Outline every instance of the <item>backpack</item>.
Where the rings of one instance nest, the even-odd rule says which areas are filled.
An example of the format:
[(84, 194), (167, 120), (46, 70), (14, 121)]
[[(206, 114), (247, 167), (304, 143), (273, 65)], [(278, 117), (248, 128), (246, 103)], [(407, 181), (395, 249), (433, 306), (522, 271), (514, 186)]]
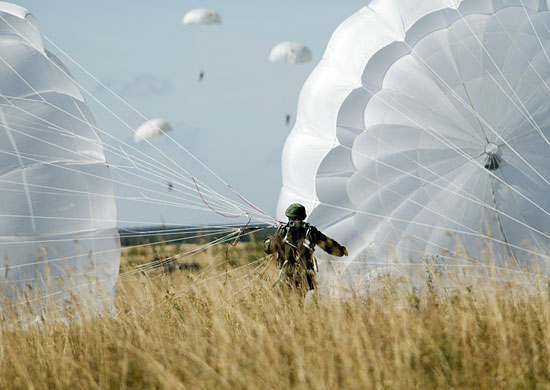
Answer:
[(316, 229), (307, 222), (299, 221), (290, 221), (281, 227), (280, 235), (282, 239), (284, 261), (287, 261), (292, 264), (299, 263), (307, 269), (315, 269), (314, 262), (315, 234)]

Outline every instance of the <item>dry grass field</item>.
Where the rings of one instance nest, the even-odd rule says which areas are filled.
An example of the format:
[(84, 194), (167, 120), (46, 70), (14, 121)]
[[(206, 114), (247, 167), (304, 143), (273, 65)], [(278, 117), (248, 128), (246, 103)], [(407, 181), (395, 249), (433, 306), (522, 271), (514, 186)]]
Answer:
[(426, 270), (423, 285), (414, 289), (403, 279), (378, 280), (370, 292), (324, 295), (305, 302), (297, 295), (272, 288), (278, 272), (269, 259), (253, 262), (263, 255), (259, 244), (255, 242), (231, 248), (227, 277), (225, 273), (225, 246), (217, 246), (197, 255), (179, 259), (180, 263), (197, 263), (201, 267), (165, 268), (143, 273), (130, 271), (140, 264), (150, 262), (156, 253), (162, 256), (193, 250), (191, 245), (125, 250), (119, 283), (117, 287), (114, 313), (100, 315), (93, 319), (61, 322), (46, 318), (39, 324), (22, 325), (8, 319), (0, 323), (0, 389), (436, 389), (550, 389), (550, 287), (545, 280), (494, 273), (482, 278), (456, 273), (444, 281), (435, 273)]

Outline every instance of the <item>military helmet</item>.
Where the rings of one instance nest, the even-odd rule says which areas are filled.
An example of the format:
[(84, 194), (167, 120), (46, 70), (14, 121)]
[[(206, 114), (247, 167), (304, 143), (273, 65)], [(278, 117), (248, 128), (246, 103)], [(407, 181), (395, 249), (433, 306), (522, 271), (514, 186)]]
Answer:
[(289, 219), (294, 220), (304, 220), (306, 217), (306, 210), (304, 206), (298, 203), (294, 203), (289, 206), (286, 211), (285, 214)]

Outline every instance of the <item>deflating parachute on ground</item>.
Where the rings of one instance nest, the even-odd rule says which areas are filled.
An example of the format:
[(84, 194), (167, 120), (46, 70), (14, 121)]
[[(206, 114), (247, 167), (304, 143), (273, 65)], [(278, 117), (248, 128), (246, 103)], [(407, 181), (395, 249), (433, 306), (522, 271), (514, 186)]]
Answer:
[(0, 283), (9, 299), (14, 300), (20, 295), (27, 298), (47, 295), (57, 302), (76, 299), (101, 307), (111, 304), (120, 261), (120, 247), (112, 182), (101, 142), (95, 129), (94, 119), (77, 86), (62, 63), (44, 48), (39, 31), (32, 15), (20, 6), (0, 2)]
[(343, 23), (334, 33), (323, 59), (309, 78), (301, 93), (296, 124), (286, 143), (283, 154), (283, 182), (278, 211), (281, 217), (287, 205), (297, 201), (307, 205), (311, 221), (354, 250), (348, 264), (416, 264), (427, 258), (451, 266), (479, 264), (485, 253), (500, 264), (548, 271), (549, 258), (550, 198), (547, 194), (550, 187), (550, 16), (546, 2), (525, 0), (375, 0)]

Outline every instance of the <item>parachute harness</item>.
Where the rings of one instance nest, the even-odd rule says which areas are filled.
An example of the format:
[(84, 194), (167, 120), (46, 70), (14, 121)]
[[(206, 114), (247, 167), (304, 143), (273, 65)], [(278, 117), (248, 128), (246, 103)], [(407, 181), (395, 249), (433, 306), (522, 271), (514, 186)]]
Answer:
[(314, 251), (315, 244), (306, 238), (310, 235), (312, 226), (308, 223), (304, 222), (305, 233), (304, 234), (304, 238), (295, 237), (293, 240), (289, 235), (292, 229), (296, 229), (295, 223), (291, 221), (282, 226), (285, 231), (285, 235), (283, 239), (283, 243), (288, 246), (292, 254), (290, 257), (285, 254), (286, 260), (279, 266), (280, 272), (274, 286), (279, 282), (287, 265), (290, 264), (305, 268), (304, 271), (308, 271), (308, 259), (304, 259), (301, 255), (301, 251), (300, 246), (306, 247), (305, 248), (312, 253), (313, 272), (319, 272), (319, 267)]

